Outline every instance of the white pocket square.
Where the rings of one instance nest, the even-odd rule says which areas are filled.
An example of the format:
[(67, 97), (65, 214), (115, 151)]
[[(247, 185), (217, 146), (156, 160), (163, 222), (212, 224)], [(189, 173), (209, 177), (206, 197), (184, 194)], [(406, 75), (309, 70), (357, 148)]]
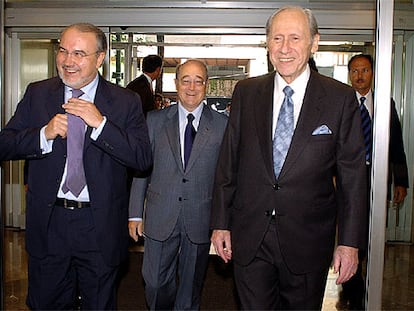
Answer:
[(312, 133), (313, 136), (320, 135), (328, 135), (332, 134), (332, 132), (328, 126), (324, 124), (315, 129)]

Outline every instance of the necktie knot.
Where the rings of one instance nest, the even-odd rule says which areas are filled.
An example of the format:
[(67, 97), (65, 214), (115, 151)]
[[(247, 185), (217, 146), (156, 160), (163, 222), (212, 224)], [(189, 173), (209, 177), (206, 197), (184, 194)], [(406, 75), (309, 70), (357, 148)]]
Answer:
[(81, 97), (84, 93), (82, 90), (78, 89), (72, 89), (72, 96), (73, 98), (77, 98)]
[(286, 86), (283, 90), (284, 94), (288, 97), (291, 97), (293, 95), (294, 91), (290, 86)]
[(188, 122), (189, 124), (193, 124), (192, 123), (195, 118), (193, 114), (189, 113), (187, 116)]
[(362, 96), (360, 99), (360, 104), (363, 105), (364, 105), (364, 103), (366, 99), (366, 97)]

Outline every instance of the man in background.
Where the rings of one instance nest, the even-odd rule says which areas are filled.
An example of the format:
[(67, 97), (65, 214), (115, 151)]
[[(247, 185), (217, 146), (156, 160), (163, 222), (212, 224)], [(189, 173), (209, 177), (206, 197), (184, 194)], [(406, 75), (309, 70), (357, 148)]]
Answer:
[[(214, 176), (219, 150), (227, 121), (227, 117), (215, 111), (205, 104), (205, 98), (208, 80), (207, 66), (199, 60), (191, 59), (177, 67), (175, 81), (178, 99), (178, 103), (157, 111), (153, 111), (148, 114), (147, 121), (154, 160), (153, 169), (148, 178), (134, 178), (131, 188), (129, 234), (136, 242), (139, 235), (145, 235), (145, 247), (142, 272), (145, 283), (145, 293), (148, 306), (152, 310), (199, 310), (201, 294), (207, 267), (210, 244), (210, 232), (209, 224)], [(144, 218), (144, 233), (141, 225)]]
[(157, 109), (155, 101), (155, 96), (152, 84), (154, 80), (155, 80), (161, 76), (162, 68), (162, 58), (157, 55), (149, 55), (144, 58), (142, 64), (142, 69), (143, 73), (138, 77), (132, 81), (127, 85), (127, 88), (132, 90), (140, 95), (143, 108), (144, 115), (146, 116), (149, 111)]
[[(372, 84), (373, 74), (373, 60), (371, 56), (366, 54), (359, 54), (352, 57), (348, 64), (348, 69), (349, 77), (359, 103), (361, 112), (363, 130), (366, 130), (366, 167), (368, 184), (367, 188), (369, 192), (371, 187), (370, 179), (371, 175), (372, 135), (372, 120), (374, 113)], [(388, 200), (392, 198), (393, 204), (397, 206), (402, 204), (407, 194), (407, 188), (409, 187), (408, 172), (402, 134), (401, 126), (395, 106), (395, 102), (391, 98), (390, 140), (389, 138), (389, 155)], [(359, 251), (359, 263), (357, 272), (349, 281), (343, 284), (343, 291), (341, 294), (341, 300), (348, 303), (351, 310), (362, 310), (363, 306), (365, 291), (365, 281), (363, 275), (362, 263), (366, 256), (366, 251)], [(368, 201), (366, 211), (369, 216), (370, 206)], [(392, 192), (391, 189), (392, 183), (394, 187)]]
[(23, 98), (18, 105), (15, 114), (0, 133), (1, 160), (25, 159), (29, 161), (27, 176), (28, 188), (26, 195), (26, 247), (28, 254), (28, 288), (27, 305), (34, 310), (74, 310), (77, 306), (77, 294), (81, 296), (81, 309), (98, 310), (116, 310), (116, 280), (120, 264), (128, 255), (128, 198), (127, 167), (139, 170), (147, 170), (152, 163), (147, 127), (138, 96), (134, 93), (114, 85), (103, 79), (98, 72), (107, 52), (107, 40), (105, 34), (98, 28), (86, 22), (69, 26), (63, 30), (56, 56), (57, 69), (59, 76), (29, 84)]

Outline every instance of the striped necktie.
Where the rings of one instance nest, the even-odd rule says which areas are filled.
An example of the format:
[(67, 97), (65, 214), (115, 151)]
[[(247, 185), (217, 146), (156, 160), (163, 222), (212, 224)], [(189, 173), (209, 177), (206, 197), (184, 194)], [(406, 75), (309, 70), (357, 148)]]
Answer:
[(365, 97), (361, 97), (360, 100), (360, 110), (362, 123), (362, 127), (365, 145), (366, 157), (366, 161), (369, 165), (371, 158), (371, 119), (368, 111), (364, 103), (366, 99)]

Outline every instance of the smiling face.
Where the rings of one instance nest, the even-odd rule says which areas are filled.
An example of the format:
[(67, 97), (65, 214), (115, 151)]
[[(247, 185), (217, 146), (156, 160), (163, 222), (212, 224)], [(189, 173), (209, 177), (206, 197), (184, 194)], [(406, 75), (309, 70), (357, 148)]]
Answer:
[(205, 98), (207, 86), (207, 72), (205, 66), (201, 62), (194, 60), (190, 60), (180, 66), (177, 73), (177, 77), (175, 81), (178, 99), (186, 110), (191, 112), (199, 106)]
[(267, 37), (267, 44), (270, 60), (277, 71), (287, 83), (293, 82), (306, 68), (310, 56), (317, 51), (319, 39), (319, 34), (315, 34), (312, 40), (308, 18), (302, 10), (293, 8), (289, 8), (282, 11), (275, 15), (271, 23)]
[(58, 73), (64, 84), (76, 89), (78, 89), (90, 83), (95, 78), (98, 73), (98, 69), (102, 64), (105, 57), (105, 52), (97, 52), (98, 48), (97, 41), (95, 34), (91, 32), (81, 32), (74, 28), (69, 28), (63, 32), (60, 41), (59, 49), (56, 56), (56, 61)]

